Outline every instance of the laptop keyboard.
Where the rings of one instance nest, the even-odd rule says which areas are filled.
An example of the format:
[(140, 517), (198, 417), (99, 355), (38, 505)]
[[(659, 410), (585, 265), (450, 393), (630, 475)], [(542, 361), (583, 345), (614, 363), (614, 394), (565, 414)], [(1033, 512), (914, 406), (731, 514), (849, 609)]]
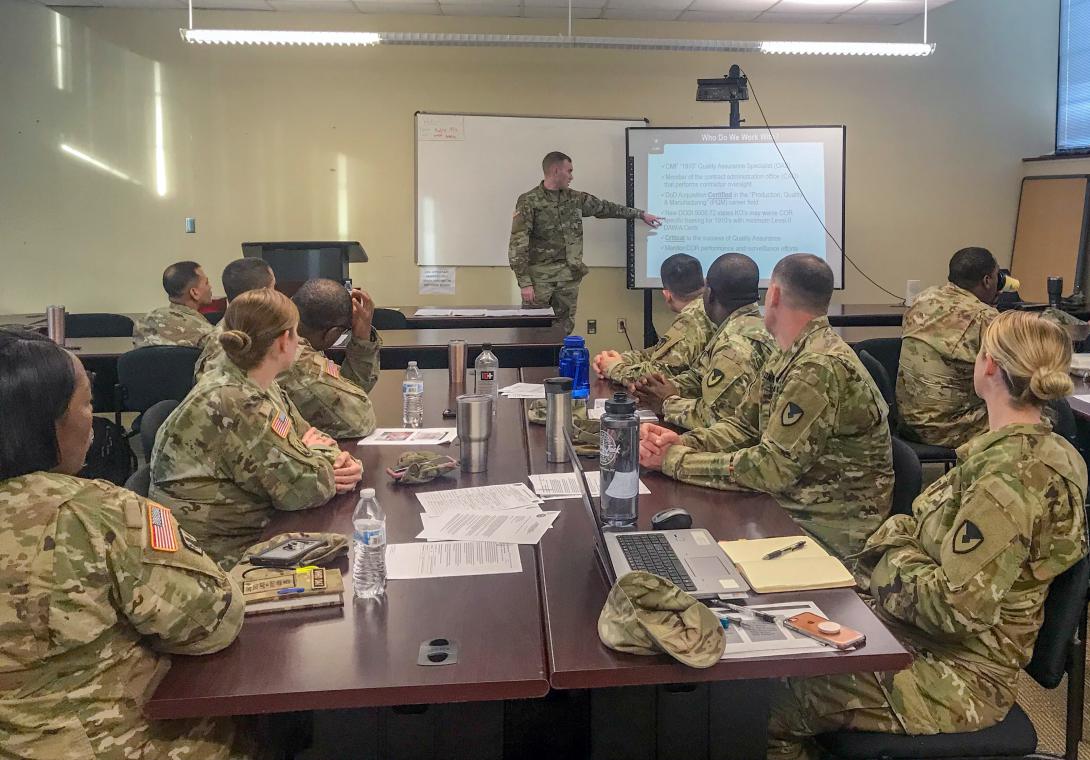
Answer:
[(665, 536), (653, 533), (634, 535), (618, 535), (617, 540), (631, 569), (646, 571), (667, 579), (685, 591), (695, 591), (696, 587), (691, 578), (677, 557)]

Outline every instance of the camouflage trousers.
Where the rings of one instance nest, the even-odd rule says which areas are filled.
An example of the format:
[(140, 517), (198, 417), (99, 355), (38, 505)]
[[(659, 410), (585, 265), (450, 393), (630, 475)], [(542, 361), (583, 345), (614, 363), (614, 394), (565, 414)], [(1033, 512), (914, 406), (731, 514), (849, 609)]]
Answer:
[(545, 308), (551, 306), (554, 310), (556, 317), (554, 324), (563, 328), (565, 335), (572, 334), (575, 325), (574, 318), (576, 310), (581, 279), (560, 282), (534, 281), (535, 301), (531, 304), (522, 304), (527, 308)]

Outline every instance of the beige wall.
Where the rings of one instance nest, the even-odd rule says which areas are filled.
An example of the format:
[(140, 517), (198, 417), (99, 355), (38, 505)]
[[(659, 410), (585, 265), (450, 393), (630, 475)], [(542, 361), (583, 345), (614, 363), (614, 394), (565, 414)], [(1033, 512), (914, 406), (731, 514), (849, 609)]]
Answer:
[[(734, 62), (746, 68), (770, 120), (782, 124), (848, 124), (847, 251), (871, 276), (899, 294), (908, 278), (939, 282), (951, 251), (968, 244), (987, 245), (1003, 259), (1009, 256), (1023, 157), (1051, 151), (1055, 96), (1057, 0), (958, 0), (932, 14), (932, 35), (939, 52), (928, 59), (852, 59), (579, 50), (396, 48), (332, 50), (190, 47), (179, 41), (183, 12), (116, 9), (63, 9), (63, 16), (24, 0), (0, 0), (0, 313), (40, 310), (50, 302), (75, 310), (137, 311), (156, 306), (163, 297), (157, 282), (164, 264), (188, 257), (204, 262), (218, 288), (218, 273), (244, 240), (359, 238), (373, 258), (352, 272), (383, 303), (488, 303), (514, 300), (514, 281), (507, 269), (460, 269), (456, 297), (419, 297), (412, 248), (413, 113), (418, 110), (602, 116), (647, 116), (655, 126), (723, 124), (726, 107), (693, 102), (696, 77), (721, 75)], [(559, 33), (560, 21), (310, 14), (198, 12), (198, 25), (213, 26)], [(877, 28), (579, 22), (576, 33), (751, 38), (834, 38), (915, 40), (920, 27)], [(596, 269), (585, 283), (578, 319), (598, 318), (600, 331), (592, 347), (616, 344), (615, 317), (629, 317), (638, 335), (641, 295), (624, 290), (623, 269)], [(842, 302), (889, 302), (849, 267)], [(59, 150), (62, 142), (96, 158), (128, 178), (108, 173)], [(198, 218), (198, 235), (183, 235), (183, 217)], [(760, 123), (752, 102), (742, 109), (750, 124)]]

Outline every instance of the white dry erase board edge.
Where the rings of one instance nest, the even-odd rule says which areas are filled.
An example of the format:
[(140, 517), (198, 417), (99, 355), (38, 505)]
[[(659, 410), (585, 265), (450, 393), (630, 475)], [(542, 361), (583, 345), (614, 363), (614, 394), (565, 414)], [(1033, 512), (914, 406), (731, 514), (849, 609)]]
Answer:
[[(578, 118), (417, 112), (414, 119), (415, 168), (415, 262), (422, 266), (509, 266), (507, 250), (516, 198), (542, 181), (540, 161), (551, 150), (560, 150), (573, 158), (574, 180), (571, 187), (623, 205), (626, 197), (625, 128), (648, 126), (647, 119), (621, 118)], [(588, 266), (626, 266), (626, 221), (584, 219), (584, 261)]]

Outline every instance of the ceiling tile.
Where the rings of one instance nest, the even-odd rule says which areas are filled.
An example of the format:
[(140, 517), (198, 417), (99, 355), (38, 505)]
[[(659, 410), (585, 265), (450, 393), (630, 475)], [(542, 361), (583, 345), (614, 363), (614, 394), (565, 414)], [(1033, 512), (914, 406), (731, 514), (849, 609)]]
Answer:
[(610, 10), (643, 10), (664, 12), (674, 10), (679, 12), (688, 8), (693, 0), (608, 0), (606, 8)]
[(777, 0), (694, 0), (687, 10), (696, 11), (730, 13), (756, 13), (768, 10), (776, 4)]
[[(534, 7), (551, 7), (567, 9), (568, 4), (567, 0), (523, 0), (523, 6), (528, 9)], [(572, 4), (573, 8), (591, 8), (600, 9), (605, 6), (607, 0), (573, 0)]]
[(758, 14), (754, 12), (733, 13), (729, 12), (719, 12), (697, 11), (692, 10), (683, 12), (678, 20), (686, 22), (711, 23), (732, 23), (753, 21)]
[(898, 25), (919, 18), (920, 14), (904, 14), (882, 13), (878, 14), (853, 12), (844, 14), (834, 19), (832, 23), (837, 24), (880, 25)]
[[(854, 10), (865, 13), (917, 13), (922, 14), (924, 9), (924, 0), (864, 0), (863, 4)], [(932, 10), (949, 0), (927, 0), (928, 10)]]
[(47, 5), (51, 7), (103, 7), (103, 2), (94, 2), (90, 0), (50, 0)]
[(508, 17), (519, 16), (521, 8), (517, 5), (489, 3), (485, 4), (453, 3), (441, 2), (441, 10), (444, 15), (453, 16), (485, 16)]
[(269, 4), (277, 11), (299, 12), (359, 13), (357, 7), (349, 0), (268, 0)]
[(836, 18), (838, 14), (824, 13), (825, 14), (813, 13), (786, 13), (766, 12), (755, 19), (760, 23), (812, 24), (828, 23)]
[(810, 14), (841, 13), (846, 12), (860, 5), (863, 0), (782, 0), (770, 10), (774, 13), (789, 13)]
[[(557, 7), (533, 7), (527, 6), (523, 11), (522, 15), (527, 18), (559, 18), (566, 19), (568, 15), (568, 9)], [(601, 8), (580, 8), (572, 7), (572, 14), (573, 18), (584, 19), (594, 19), (601, 18), (602, 12)]]
[(366, 0), (354, 0), (354, 4), (360, 12), (372, 14), (398, 14), (421, 15), (440, 15), (439, 3), (434, 0), (428, 0), (424, 2), (398, 2)]
[(195, 9), (216, 10), (256, 10), (271, 11), (272, 7), (264, 0), (194, 0), (193, 5)]
[(676, 20), (682, 11), (678, 10), (666, 10), (642, 8), (607, 8), (603, 12), (603, 18), (609, 19), (632, 20), (642, 20), (671, 21)]

